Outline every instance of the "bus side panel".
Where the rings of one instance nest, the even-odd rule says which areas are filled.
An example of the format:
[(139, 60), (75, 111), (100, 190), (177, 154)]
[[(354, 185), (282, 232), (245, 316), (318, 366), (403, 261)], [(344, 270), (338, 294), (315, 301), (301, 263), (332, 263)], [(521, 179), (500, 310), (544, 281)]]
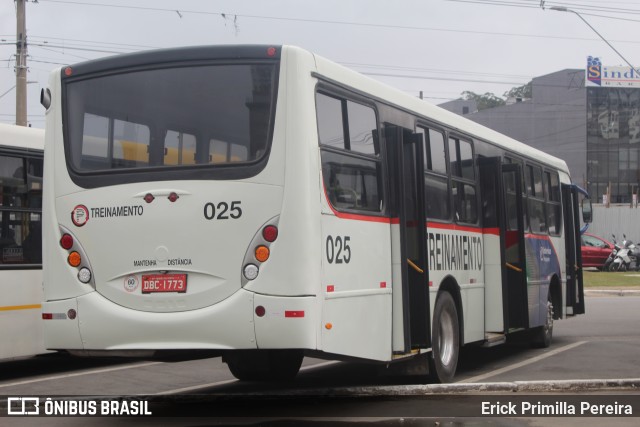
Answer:
[(474, 342), (484, 339), (485, 327), (484, 323), (485, 317), (484, 258), (482, 229), (429, 222), (428, 227), (428, 234), (427, 257), (429, 265), (429, 279), (431, 286), (430, 302), (433, 313), (437, 296), (437, 292), (445, 279), (452, 277), (459, 288), (462, 308), (462, 313), (458, 313), (464, 328), (464, 343)]
[(83, 343), (79, 328), (79, 322), (77, 319), (72, 321), (67, 318), (67, 312), (71, 309), (78, 311), (78, 307), (76, 299), (51, 301), (42, 303), (42, 309), (44, 313), (52, 313), (56, 318), (43, 321), (45, 348), (54, 350), (77, 349), (83, 349)]
[(376, 360), (391, 360), (392, 317), (390, 230), (390, 223), (360, 220), (341, 219), (333, 215), (324, 214), (322, 218), (322, 285), (324, 296), (322, 315), (322, 351)]
[(0, 343), (4, 343), (0, 347), (0, 359), (45, 353), (41, 312), (42, 290), (42, 270), (3, 270), (0, 285), (0, 292), (2, 299), (0, 306)]
[(525, 240), (526, 246), (527, 268), (527, 274), (529, 306), (529, 327), (533, 328), (544, 324), (546, 317), (547, 304), (547, 299), (551, 278), (555, 275), (559, 275), (560, 271), (560, 265), (557, 250), (548, 236), (540, 236), (528, 234)]
[[(290, 48), (283, 52), (274, 136), (267, 169), (277, 169), (283, 175), (279, 180), (284, 184), (280, 215), (278, 224), (279, 232), (277, 240), (273, 245), (272, 257), (261, 269), (259, 278), (245, 288), (261, 294), (285, 296), (318, 295), (320, 288), (320, 247), (317, 243), (320, 238), (320, 227), (318, 213), (321, 209), (318, 185), (321, 180), (319, 167), (314, 95), (315, 79), (310, 76), (314, 65), (312, 55), (295, 48)], [(271, 201), (263, 197), (263, 204)]]
[(502, 270), (500, 250), (500, 239), (498, 235), (484, 233), (484, 270), (485, 284), (485, 326), (486, 332), (491, 332), (500, 333), (504, 331), (503, 294), (502, 277)]
[(316, 333), (319, 316), (317, 310), (316, 297), (280, 297), (255, 294), (254, 306), (261, 306), (266, 309), (263, 317), (254, 316), (257, 346), (261, 349), (310, 349), (315, 350), (317, 346)]

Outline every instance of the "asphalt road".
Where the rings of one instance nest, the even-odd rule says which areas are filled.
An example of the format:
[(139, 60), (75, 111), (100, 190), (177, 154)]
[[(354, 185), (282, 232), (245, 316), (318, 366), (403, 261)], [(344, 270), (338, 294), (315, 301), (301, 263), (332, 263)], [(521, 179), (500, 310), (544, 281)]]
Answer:
[[(351, 398), (328, 402), (311, 402), (310, 415), (324, 414), (324, 403), (333, 414), (351, 414), (358, 420), (366, 413), (384, 417), (384, 408), (390, 408), (389, 421), (397, 420), (397, 411), (404, 408), (407, 414), (415, 414), (417, 407), (426, 408), (425, 403), (413, 400), (415, 396), (434, 393), (420, 383), (420, 378), (397, 375), (373, 365), (307, 359), (296, 381), (288, 384), (266, 385), (234, 381), (220, 358), (203, 358), (198, 360), (146, 361), (119, 359), (81, 359), (60, 355), (49, 355), (0, 363), (0, 396), (37, 396), (60, 395), (95, 396), (147, 395), (179, 402), (187, 396), (204, 396), (201, 406), (191, 407), (198, 412), (212, 409), (210, 398), (218, 399), (224, 395), (224, 406), (240, 412), (232, 414), (234, 424), (254, 397), (304, 394), (315, 397), (344, 393), (366, 394), (375, 389), (367, 403), (378, 410), (372, 411), (362, 406), (351, 408)], [(532, 349), (524, 340), (514, 337), (506, 345), (489, 348), (465, 348), (461, 356), (456, 381), (470, 383), (555, 382), (578, 380), (619, 380), (640, 379), (640, 297), (627, 296), (623, 297), (587, 297), (587, 315), (555, 322), (553, 345), (547, 349)], [(26, 420), (11, 418), (12, 425), (37, 425), (38, 419)], [(496, 418), (490, 425), (513, 425)], [(527, 421), (528, 425), (542, 425), (535, 418)], [(193, 418), (189, 423), (171, 425), (200, 425)], [(63, 425), (77, 425), (78, 417)], [(569, 389), (564, 392), (581, 393), (585, 391)], [(481, 419), (479, 425), (487, 425), (487, 419)], [(221, 409), (219, 399), (213, 406)], [(614, 388), (605, 393), (617, 393)], [(235, 396), (235, 405), (229, 396)], [(385, 397), (393, 396), (390, 403)], [(422, 411), (420, 417), (429, 416)], [(92, 418), (92, 425), (99, 422)], [(451, 402), (450, 398), (440, 403)]]

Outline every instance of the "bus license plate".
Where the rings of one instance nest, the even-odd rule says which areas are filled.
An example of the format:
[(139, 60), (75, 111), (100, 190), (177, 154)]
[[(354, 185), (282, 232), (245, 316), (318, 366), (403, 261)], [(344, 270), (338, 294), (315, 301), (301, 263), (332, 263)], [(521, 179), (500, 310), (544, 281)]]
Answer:
[(153, 275), (142, 275), (142, 293), (145, 294), (151, 293), (174, 292), (182, 293), (186, 292), (187, 284), (187, 274), (157, 274)]

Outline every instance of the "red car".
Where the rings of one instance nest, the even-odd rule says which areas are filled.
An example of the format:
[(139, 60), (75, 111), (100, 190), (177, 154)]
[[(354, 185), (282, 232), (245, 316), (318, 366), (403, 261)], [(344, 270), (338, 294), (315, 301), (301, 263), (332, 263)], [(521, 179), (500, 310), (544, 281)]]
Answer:
[(609, 256), (614, 246), (613, 244), (597, 236), (585, 232), (581, 237), (581, 250), (583, 267), (594, 267), (601, 269)]

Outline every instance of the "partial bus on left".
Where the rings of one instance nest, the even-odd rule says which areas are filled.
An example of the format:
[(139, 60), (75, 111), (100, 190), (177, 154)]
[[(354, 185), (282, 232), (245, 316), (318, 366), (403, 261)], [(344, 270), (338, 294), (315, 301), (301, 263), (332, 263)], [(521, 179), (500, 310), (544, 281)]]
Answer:
[(0, 124), (0, 324), (0, 359), (8, 359), (45, 353), (41, 316), (42, 286), (42, 220), (43, 156), (44, 130), (4, 124)]

